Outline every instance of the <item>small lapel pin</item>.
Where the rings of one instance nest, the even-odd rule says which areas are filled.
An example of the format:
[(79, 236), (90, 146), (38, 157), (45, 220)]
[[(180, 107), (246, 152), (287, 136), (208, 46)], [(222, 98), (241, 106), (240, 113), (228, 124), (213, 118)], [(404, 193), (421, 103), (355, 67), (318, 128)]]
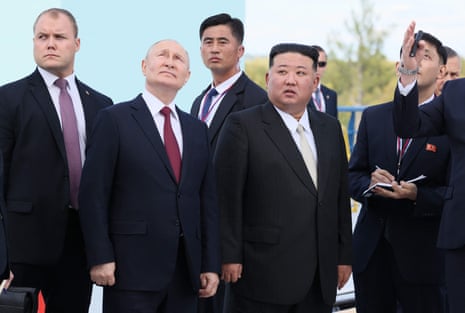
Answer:
[(426, 146), (426, 151), (436, 152), (437, 150), (437, 146), (433, 144), (427, 143)]
[(88, 90), (85, 90), (86, 95), (90, 95), (90, 94)]

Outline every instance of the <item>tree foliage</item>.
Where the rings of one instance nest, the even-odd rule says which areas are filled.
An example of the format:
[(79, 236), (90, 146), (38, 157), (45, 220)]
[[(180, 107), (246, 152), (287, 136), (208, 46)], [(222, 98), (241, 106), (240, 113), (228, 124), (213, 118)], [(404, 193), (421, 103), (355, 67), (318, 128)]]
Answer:
[[(391, 100), (397, 79), (395, 71), (395, 63), (388, 60), (382, 51), (387, 30), (381, 30), (376, 28), (377, 17), (369, 0), (360, 0), (360, 14), (353, 11), (349, 20), (344, 23), (347, 35), (343, 41), (340, 37), (341, 32), (333, 33), (328, 39), (328, 67), (322, 82), (337, 91), (339, 105), (365, 105), (376, 104)], [(265, 88), (265, 76), (268, 66), (268, 57), (249, 57), (245, 62), (245, 70), (250, 77), (261, 86)]]
[(331, 35), (328, 41), (329, 50), (328, 54), (329, 60), (329, 67), (324, 78), (324, 82), (338, 91), (339, 103), (343, 105), (353, 105), (374, 104), (391, 100), (396, 79), (394, 62), (388, 60), (382, 51), (387, 30), (376, 29), (376, 22), (378, 18), (369, 0), (360, 0), (360, 14), (353, 11), (350, 19), (344, 23), (345, 27), (350, 39), (345, 41), (339, 38), (340, 33)]

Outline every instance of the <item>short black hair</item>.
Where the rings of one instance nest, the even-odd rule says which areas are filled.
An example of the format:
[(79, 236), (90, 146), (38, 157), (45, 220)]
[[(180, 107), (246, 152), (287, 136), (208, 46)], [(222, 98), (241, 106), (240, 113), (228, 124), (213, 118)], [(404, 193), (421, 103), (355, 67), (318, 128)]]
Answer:
[(244, 26), (241, 20), (237, 18), (233, 18), (228, 14), (223, 13), (214, 15), (207, 18), (200, 24), (199, 34), (201, 41), (204, 31), (209, 27), (220, 25), (228, 25), (231, 30), (233, 36), (237, 39), (239, 43), (243, 44), (244, 34)]
[(319, 54), (318, 50), (311, 46), (302, 44), (292, 43), (281, 43), (272, 47), (270, 51), (269, 58), (269, 67), (272, 68), (275, 56), (283, 53), (294, 52), (299, 53), (312, 59), (313, 63), (312, 67), (316, 72)]
[(445, 65), (447, 61), (447, 52), (442, 43), (439, 39), (429, 33), (425, 32), (424, 32), (421, 38), (423, 40), (433, 45), (436, 49), (440, 58), (440, 60), (441, 64)]

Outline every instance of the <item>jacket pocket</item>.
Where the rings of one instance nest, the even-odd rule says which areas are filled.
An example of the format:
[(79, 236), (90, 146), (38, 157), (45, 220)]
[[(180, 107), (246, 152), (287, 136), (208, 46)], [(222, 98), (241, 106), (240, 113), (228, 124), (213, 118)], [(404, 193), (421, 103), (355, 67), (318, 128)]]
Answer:
[(146, 234), (147, 232), (147, 224), (144, 222), (111, 222), (110, 225), (110, 233), (115, 234), (126, 234), (139, 235)]
[(9, 212), (24, 213), (31, 213), (32, 211), (32, 204), (31, 202), (15, 201), (7, 201), (7, 209)]

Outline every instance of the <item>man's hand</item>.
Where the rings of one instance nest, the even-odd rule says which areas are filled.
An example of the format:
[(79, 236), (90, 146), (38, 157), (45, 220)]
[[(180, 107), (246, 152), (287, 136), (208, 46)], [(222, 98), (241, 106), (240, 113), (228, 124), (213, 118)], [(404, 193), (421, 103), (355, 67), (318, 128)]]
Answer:
[[(414, 70), (418, 69), (420, 62), (424, 55), (424, 42), (420, 41), (418, 44), (418, 48), (415, 56), (411, 57), (410, 52), (415, 41), (414, 42), (415, 28), (416, 24), (413, 20), (409, 25), (404, 35), (404, 38), (402, 46), (401, 62), (400, 66), (407, 70)], [(400, 75), (400, 81), (404, 87), (411, 83), (416, 79), (416, 75), (408, 75), (399, 73)]]
[(379, 168), (376, 169), (376, 170), (371, 173), (371, 177), (370, 186), (371, 186), (377, 183), (386, 183), (390, 184), (394, 181), (395, 177), (386, 170)]
[(349, 265), (338, 265), (338, 281), (337, 288), (339, 289), (343, 288), (346, 283), (349, 279), (352, 272), (352, 267)]
[(222, 264), (222, 275), (221, 279), (222, 279), (227, 283), (231, 282), (234, 283), (238, 281), (241, 277), (242, 271), (242, 264), (239, 264), (230, 263), (226, 264)]
[(217, 273), (207, 272), (205, 273), (201, 273), (200, 278), (201, 285), (201, 289), (199, 291), (199, 297), (201, 298), (205, 298), (209, 297), (214, 296), (217, 290), (217, 288), (219, 284), (219, 277)]
[(395, 181), (392, 185), (393, 191), (381, 187), (377, 187), (376, 194), (383, 197), (395, 199), (407, 199), (415, 201), (417, 196), (417, 188), (416, 184), (412, 183), (408, 183), (402, 180), (398, 185)]
[(90, 271), (90, 274), (91, 280), (100, 286), (113, 286), (115, 283), (115, 271), (116, 267), (115, 262), (109, 262), (111, 263), (106, 263), (93, 266)]
[(13, 280), (14, 276), (12, 272), (10, 270), (10, 274), (8, 279), (1, 281), (0, 288), (0, 294), (3, 290), (4, 289), (8, 289), (10, 285)]

